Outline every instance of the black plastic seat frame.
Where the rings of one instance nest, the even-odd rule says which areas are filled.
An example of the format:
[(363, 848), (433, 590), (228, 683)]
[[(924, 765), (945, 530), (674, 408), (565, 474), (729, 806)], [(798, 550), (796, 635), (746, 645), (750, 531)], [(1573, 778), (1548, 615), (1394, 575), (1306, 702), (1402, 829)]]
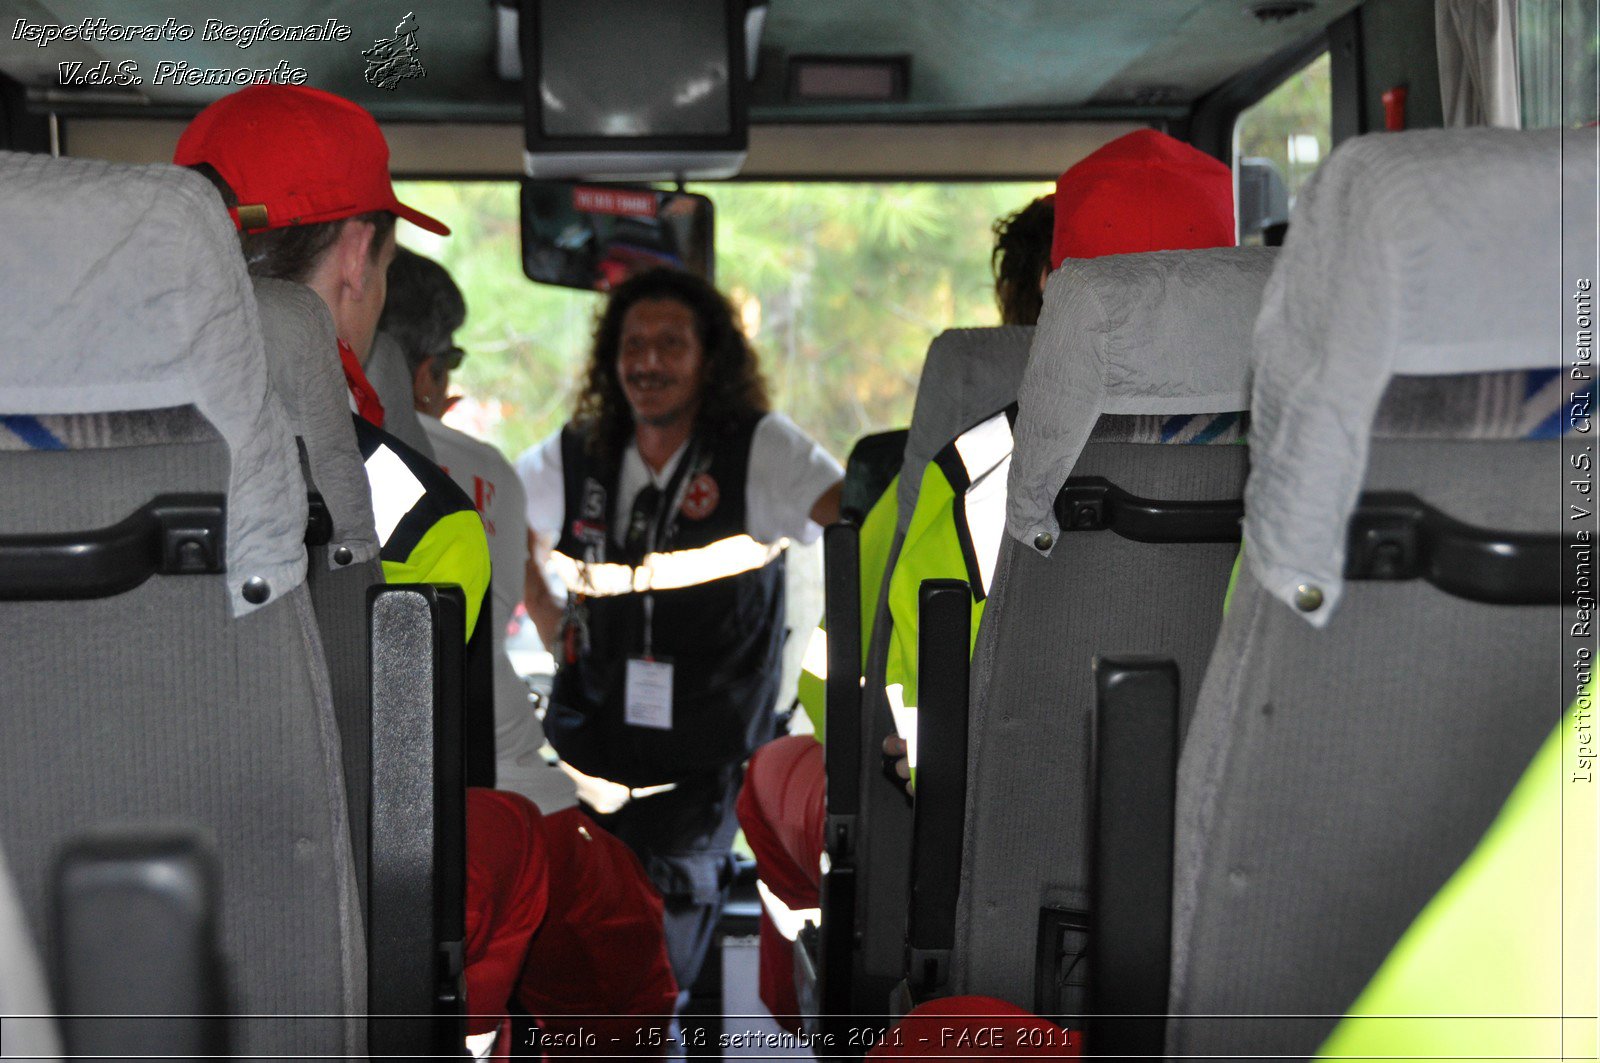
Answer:
[[(1162, 1052), (1171, 949), (1171, 911), (1180, 679), (1175, 662), (1164, 658), (1097, 658), (1093, 787), (1094, 807), (1089, 954), (1091, 1002), (1086, 1046), (1097, 1054), (1136, 1057)], [(1423, 579), (1445, 594), (1490, 606), (1575, 604), (1581, 581), (1576, 578), (1583, 552), (1577, 539), (1554, 534), (1498, 531), (1464, 523), (1407, 492), (1364, 492), (1348, 523), (1345, 579), (1360, 583)], [(1138, 498), (1097, 477), (1068, 480), (1055, 504), (1065, 532), (1108, 530), (1142, 542), (1209, 542), (1242, 516), (1242, 503), (1233, 501), (1174, 503)]]

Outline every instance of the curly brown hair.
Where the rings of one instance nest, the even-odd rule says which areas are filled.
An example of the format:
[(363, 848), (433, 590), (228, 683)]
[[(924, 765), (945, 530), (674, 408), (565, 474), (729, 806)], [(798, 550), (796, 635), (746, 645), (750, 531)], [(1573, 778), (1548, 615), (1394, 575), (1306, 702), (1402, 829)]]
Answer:
[(731, 431), (744, 419), (770, 411), (767, 386), (756, 354), (744, 334), (731, 303), (706, 280), (687, 272), (662, 268), (635, 274), (614, 289), (598, 320), (589, 362), (584, 372), (573, 421), (586, 432), (589, 451), (605, 463), (616, 460), (631, 439), (635, 423), (616, 369), (623, 321), (630, 308), (643, 301), (669, 299), (684, 305), (693, 313), (705, 363), (705, 383), (694, 431), (706, 439)]
[(995, 281), (996, 299), (1003, 325), (1035, 325), (1042, 310), (1042, 295), (1038, 278), (1050, 268), (1054, 218), (1053, 195), (1046, 195), (1036, 199), (1020, 210), (995, 222), (993, 228), (996, 241), (991, 260)]

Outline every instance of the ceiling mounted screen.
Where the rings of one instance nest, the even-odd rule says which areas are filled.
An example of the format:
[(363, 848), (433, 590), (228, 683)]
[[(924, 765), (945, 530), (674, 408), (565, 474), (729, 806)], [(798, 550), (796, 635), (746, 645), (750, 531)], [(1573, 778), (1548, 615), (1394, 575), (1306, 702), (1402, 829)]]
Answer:
[(728, 22), (724, 0), (675, 0), (666, 6), (654, 0), (540, 0), (538, 23), (539, 120), (542, 133), (549, 138), (725, 137), (733, 131)]
[(737, 0), (524, 0), (521, 30), (529, 176), (593, 178), (603, 176), (703, 176), (736, 172), (747, 144), (744, 4)]

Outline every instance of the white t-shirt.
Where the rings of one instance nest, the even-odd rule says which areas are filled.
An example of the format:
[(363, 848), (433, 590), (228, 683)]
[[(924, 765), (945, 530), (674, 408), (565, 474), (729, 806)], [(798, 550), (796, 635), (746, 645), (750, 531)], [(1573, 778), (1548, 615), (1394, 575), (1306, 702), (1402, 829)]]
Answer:
[[(783, 538), (805, 543), (816, 541), (822, 528), (809, 518), (816, 500), (844, 475), (839, 463), (786, 416), (769, 412), (758, 423), (753, 434), (746, 486), (746, 532), (757, 541), (771, 543)], [(527, 497), (526, 522), (535, 532), (554, 540), (560, 537), (565, 507), (559, 430), (518, 457), (516, 468)], [(688, 444), (684, 444), (659, 473), (652, 473), (632, 444), (624, 451), (616, 494), (612, 501), (612, 522), (631, 511), (636, 493), (650, 482), (665, 488)]]
[(417, 416), (438, 464), (471, 497), (483, 523), (491, 552), (490, 615), (479, 621), (492, 624), (497, 788), (523, 794), (547, 814), (577, 803), (573, 783), (563, 772), (545, 762), (539, 751), (545, 742), (543, 731), (529, 701), (527, 688), (513, 667), (506, 650), (506, 627), (524, 594), (523, 581), (528, 556), (523, 487), (511, 465), (495, 447), (450, 427), (428, 415)]

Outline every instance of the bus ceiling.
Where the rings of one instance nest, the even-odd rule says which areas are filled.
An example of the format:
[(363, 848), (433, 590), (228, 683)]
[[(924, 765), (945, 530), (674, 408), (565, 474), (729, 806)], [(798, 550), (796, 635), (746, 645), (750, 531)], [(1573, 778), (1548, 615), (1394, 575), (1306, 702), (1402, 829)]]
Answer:
[[(1232, 115), (1327, 45), (1330, 26), (1349, 23), (1361, 0), (902, 0), (746, 0), (763, 11), (749, 97), (750, 155), (740, 175), (747, 178), (1049, 178), (1076, 157), (1137, 125), (1164, 128), (1225, 156)], [(70, 26), (101, 18), (111, 25), (172, 25), (192, 29), (185, 41), (41, 40), (10, 25), (0, 44), (0, 68), (33, 125), (9, 109), (12, 145), (50, 151), (51, 144), (16, 143), (49, 118), (52, 141), (62, 152), (131, 161), (163, 161), (185, 120), (234, 86), (193, 84), (193, 72), (239, 68), (265, 56), (306, 71), (306, 83), (348, 96), (374, 111), (395, 145), (395, 173), (415, 177), (510, 177), (521, 173), (523, 90), (503, 69), (511, 1), (409, 0), (418, 58), (426, 73), (388, 89), (368, 82), (353, 55), (396, 33), (394, 8), (330, 0), (281, 0), (264, 10), (238, 1), (179, 4), (164, 0), (25, 0), (15, 11), (30, 26)], [(88, 70), (134, 63), (142, 82), (62, 87), (63, 62)], [(328, 26), (331, 39), (276, 40), (281, 27)], [(1431, 0), (1383, 0), (1416, 11), (1431, 33)], [(852, 80), (848, 61), (882, 59), (884, 68)]]

